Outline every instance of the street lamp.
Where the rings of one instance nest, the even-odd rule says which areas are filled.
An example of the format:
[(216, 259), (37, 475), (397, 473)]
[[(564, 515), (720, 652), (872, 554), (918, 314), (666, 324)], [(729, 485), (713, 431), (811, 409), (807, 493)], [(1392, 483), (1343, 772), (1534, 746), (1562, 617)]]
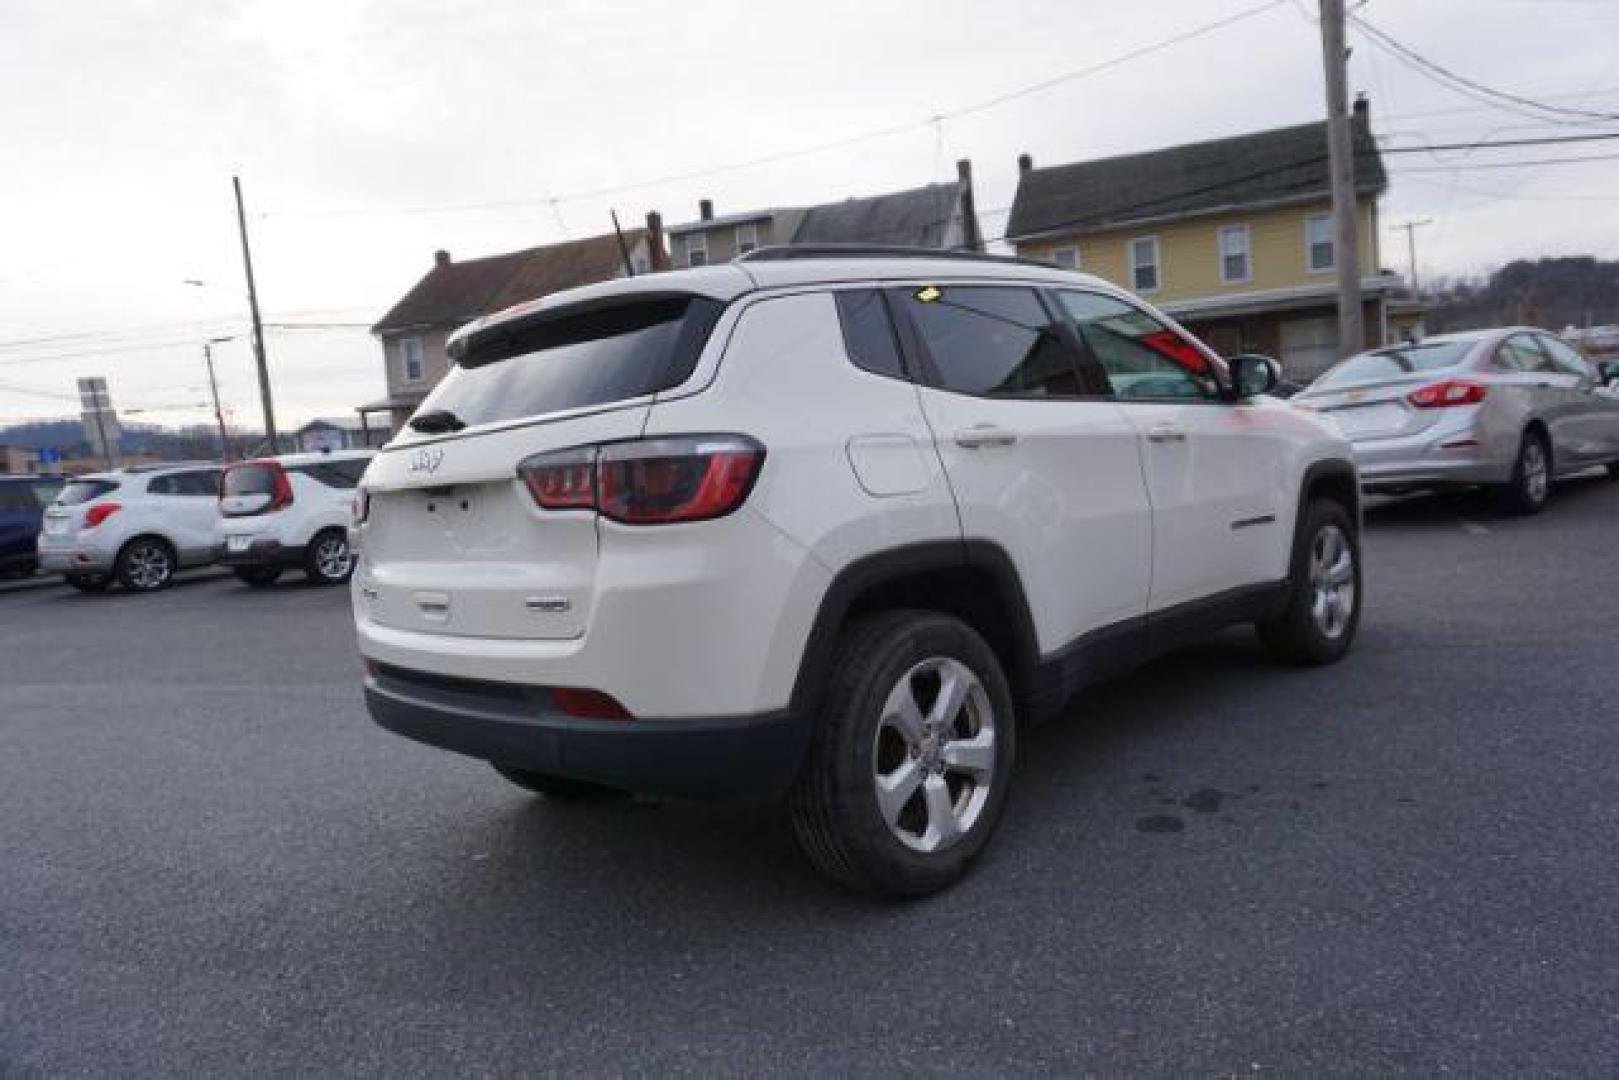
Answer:
[(249, 303), (252, 320), (252, 341), (257, 367), (262, 409), (266, 434), (273, 453), (277, 444), (277, 436), (262, 325), (255, 295), (252, 290), (251, 264), (248, 265), (249, 291), (245, 293), (235, 289), (202, 279), (194, 278), (181, 279), (184, 285), (198, 288), (219, 289), (234, 294)]
[(216, 418), (221, 445), (222, 460), (228, 463), (231, 459), (231, 449), (226, 425), (221, 405), (211, 350), (213, 345), (234, 340), (234, 336), (222, 336), (209, 339), (203, 343), (203, 347), (214, 411)]

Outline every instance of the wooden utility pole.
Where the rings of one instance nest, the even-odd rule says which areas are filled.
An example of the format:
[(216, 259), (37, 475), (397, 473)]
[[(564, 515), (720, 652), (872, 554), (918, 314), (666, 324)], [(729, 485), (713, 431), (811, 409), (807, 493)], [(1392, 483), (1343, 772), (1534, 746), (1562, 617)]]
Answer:
[(255, 355), (265, 431), (271, 456), (279, 452), (277, 434), (261, 319), (247, 230), (240, 178), (233, 175), (232, 180), (235, 198), (252, 324), (252, 343)]
[(1359, 275), (1356, 198), (1354, 180), (1355, 164), (1348, 97), (1344, 0), (1319, 0), (1327, 103), (1328, 149), (1335, 238), (1334, 247), (1339, 313), (1339, 357), (1346, 357), (1364, 350), (1364, 323)]

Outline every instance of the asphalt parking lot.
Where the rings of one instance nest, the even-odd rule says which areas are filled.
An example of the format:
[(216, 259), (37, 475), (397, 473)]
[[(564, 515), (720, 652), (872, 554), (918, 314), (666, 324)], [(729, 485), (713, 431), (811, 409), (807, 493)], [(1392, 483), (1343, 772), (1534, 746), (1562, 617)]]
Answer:
[(1619, 1056), (1619, 483), (1571, 482), (1537, 519), (1501, 518), (1470, 496), (1402, 500), (1368, 515), (1368, 608), (1357, 651), (1334, 669), (1298, 672), (1266, 662), (1248, 632), (1234, 632), (1093, 692), (1027, 740), (1012, 806), (996, 843), (965, 884), (927, 903), (876, 903), (837, 892), (799, 862), (780, 817), (760, 809), (670, 803), (578, 808), (535, 800), (482, 767), (377, 730), (363, 713), (344, 591), (290, 585), (259, 591), (207, 574), (154, 596), (82, 596), (57, 586), (0, 593), (0, 1074), (570, 1072), (871, 1074), (885, 1072), (1233, 1074), (1608, 1074)]

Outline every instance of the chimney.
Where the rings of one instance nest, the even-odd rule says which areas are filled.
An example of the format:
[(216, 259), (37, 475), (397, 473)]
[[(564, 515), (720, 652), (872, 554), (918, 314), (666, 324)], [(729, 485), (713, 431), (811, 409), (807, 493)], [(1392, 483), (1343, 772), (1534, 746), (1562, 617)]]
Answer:
[(1018, 155), (1018, 169), (1020, 175), (1029, 173), (1033, 167), (1033, 160), (1030, 154), (1025, 152)]
[(957, 161), (957, 171), (960, 188), (959, 204), (962, 222), (961, 246), (970, 251), (982, 251), (984, 246), (982, 237), (977, 220), (970, 159), (963, 158)]
[(1352, 107), (1353, 113), (1353, 123), (1358, 126), (1367, 126), (1369, 119), (1369, 101), (1365, 93), (1357, 93)]
[(434, 252), (434, 259), (435, 267), (445, 267), (450, 265), (452, 261), (450, 253), (445, 250), (441, 249)]
[(699, 208), (700, 220), (705, 221), (710, 221), (714, 217), (712, 200), (706, 198), (699, 201)]
[(664, 235), (661, 214), (656, 211), (649, 211), (645, 219), (651, 269), (655, 272), (670, 269), (670, 259), (664, 243)]

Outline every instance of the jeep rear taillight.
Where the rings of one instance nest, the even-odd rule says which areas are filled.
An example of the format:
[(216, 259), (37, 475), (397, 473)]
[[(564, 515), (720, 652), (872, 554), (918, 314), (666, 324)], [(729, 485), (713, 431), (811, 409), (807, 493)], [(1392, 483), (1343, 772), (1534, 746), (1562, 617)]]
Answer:
[(709, 520), (730, 514), (744, 502), (762, 467), (766, 451), (758, 442), (745, 436), (724, 434), (664, 437), (598, 445), (535, 455), (521, 462), (518, 473), (536, 504), (545, 509), (593, 509), (612, 520), (627, 524), (666, 524)]
[(122, 509), (121, 504), (114, 502), (106, 502), (97, 504), (89, 508), (85, 515), (83, 528), (93, 528), (98, 526)]

